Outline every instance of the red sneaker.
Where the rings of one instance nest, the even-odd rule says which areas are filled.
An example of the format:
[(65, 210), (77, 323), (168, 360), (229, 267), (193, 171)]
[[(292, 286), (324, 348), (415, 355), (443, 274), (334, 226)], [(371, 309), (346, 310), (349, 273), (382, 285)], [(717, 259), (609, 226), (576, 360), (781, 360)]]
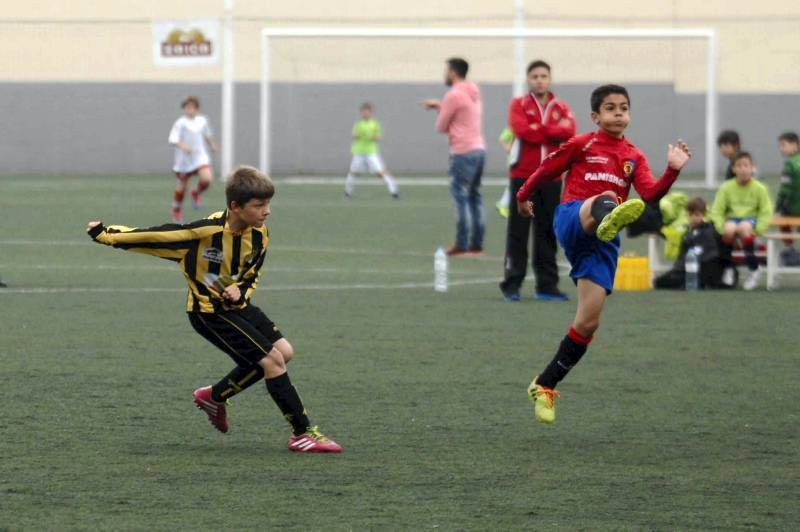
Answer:
[(447, 250), (446, 251), (446, 255), (449, 256), (463, 256), (468, 254), (468, 250), (457, 247), (458, 246), (454, 244), (450, 246), (449, 246)]
[(202, 206), (202, 201), (200, 192), (196, 189), (192, 189), (191, 192), (192, 204), (194, 209), (198, 209)]
[(176, 223), (182, 223), (183, 219), (181, 209), (179, 208), (172, 208), (171, 212), (172, 220)]
[(291, 451), (298, 452), (321, 453), (341, 453), (343, 449), (339, 444), (323, 435), (316, 426), (309, 428), (305, 433), (298, 436), (293, 436), (289, 438), (288, 446)]
[(198, 408), (206, 413), (211, 424), (218, 430), (223, 433), (227, 433), (229, 428), (225, 403), (217, 403), (211, 397), (211, 386), (203, 388), (198, 388), (193, 394), (194, 402)]

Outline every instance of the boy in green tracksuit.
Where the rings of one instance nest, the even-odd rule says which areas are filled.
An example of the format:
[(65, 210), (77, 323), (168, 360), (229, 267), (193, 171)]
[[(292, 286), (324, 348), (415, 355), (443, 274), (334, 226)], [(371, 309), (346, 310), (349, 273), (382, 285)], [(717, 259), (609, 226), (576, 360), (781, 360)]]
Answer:
[[(779, 189), (776, 200), (776, 212), (785, 216), (800, 216), (800, 139), (795, 132), (785, 132), (778, 137), (779, 149), (785, 161), (781, 176)], [(793, 240), (787, 238), (784, 242), (787, 248), (780, 254), (784, 263), (794, 265), (800, 263), (800, 255), (793, 246)], [(782, 232), (791, 233), (791, 226), (781, 227)]]
[[(740, 152), (734, 156), (733, 169), (736, 176), (736, 180), (729, 180), (722, 184), (716, 195), (711, 212), (711, 217), (716, 229), (722, 236), (723, 245), (731, 247), (736, 239), (740, 240), (745, 253), (749, 273), (743, 285), (745, 290), (753, 290), (758, 284), (760, 276), (754, 243), (755, 237), (764, 233), (768, 227), (773, 215), (773, 208), (767, 187), (753, 177), (753, 163), (751, 155), (747, 152)], [(727, 284), (727, 278), (733, 276), (733, 270), (723, 273), (723, 283)]]

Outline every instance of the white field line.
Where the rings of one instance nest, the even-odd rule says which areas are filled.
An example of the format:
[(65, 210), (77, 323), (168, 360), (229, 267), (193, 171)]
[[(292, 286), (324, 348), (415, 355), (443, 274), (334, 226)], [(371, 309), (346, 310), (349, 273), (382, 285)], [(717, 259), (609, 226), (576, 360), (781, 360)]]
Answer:
[[(128, 266), (120, 265), (93, 264), (75, 265), (55, 264), (51, 265), (43, 264), (12, 264), (0, 264), (0, 271), (28, 271), (32, 270), (53, 271), (63, 270), (74, 271), (153, 271), (176, 272), (181, 271), (177, 265), (167, 265), (163, 266), (155, 265)], [(348, 274), (385, 275), (428, 275), (433, 273), (433, 268), (417, 269), (338, 268), (329, 267), (321, 268), (286, 267), (272, 267), (265, 265), (261, 271), (263, 276), (272, 273), (317, 273)], [(481, 273), (458, 272), (457, 275), (468, 275), (479, 276), (485, 274)]]
[[(304, 186), (310, 186), (329, 185), (344, 186), (345, 180), (344, 176), (289, 176), (281, 178), (275, 178), (276, 183), (281, 184)], [(450, 179), (446, 177), (396, 177), (397, 185), (408, 186), (446, 186), (450, 184)], [(358, 185), (382, 186), (386, 186), (383, 180), (369, 175), (358, 176)], [(507, 186), (509, 182), (508, 178), (495, 177), (493, 178), (482, 178), (481, 184), (487, 186)]]
[[(347, 255), (402, 256), (433, 258), (435, 249), (429, 252), (411, 251), (389, 251), (359, 248), (327, 247), (311, 247), (284, 245), (269, 245), (268, 252), (283, 251), (305, 253), (338, 254)], [(0, 246), (62, 246), (66, 247), (79, 246), (97, 246), (100, 245), (89, 240), (40, 240), (15, 239), (11, 240), (0, 240)], [(459, 258), (451, 260), (481, 260), (502, 261), (503, 257), (495, 256), (482, 256), (480, 257)]]
[[(324, 247), (304, 247), (278, 244), (269, 246), (269, 251), (274, 252), (311, 253), (368, 256), (397, 256), (433, 258), (433, 252), (409, 251), (388, 251), (358, 248)], [(29, 246), (97, 246), (98, 244), (88, 241), (60, 241), (26, 240), (0, 240), (0, 246), (8, 245)], [(485, 255), (477, 257), (468, 257), (450, 258), (451, 261), (468, 263), (470, 261), (485, 261), (502, 263), (504, 257), (498, 256)], [(560, 262), (558, 267), (569, 268), (568, 264)]]
[[(185, 293), (188, 289), (145, 287), (141, 288), (101, 287), (56, 287), (54, 288), (10, 288), (0, 289), (0, 295), (7, 294), (17, 294), (34, 295), (90, 293)], [(356, 290), (387, 290), (433, 288), (434, 282), (429, 282), (384, 284), (380, 283), (334, 284), (302, 285), (270, 286), (259, 287), (258, 291), (333, 291)], [(463, 286), (495, 283), (499, 281), (498, 277), (451, 281), (449, 286)]]

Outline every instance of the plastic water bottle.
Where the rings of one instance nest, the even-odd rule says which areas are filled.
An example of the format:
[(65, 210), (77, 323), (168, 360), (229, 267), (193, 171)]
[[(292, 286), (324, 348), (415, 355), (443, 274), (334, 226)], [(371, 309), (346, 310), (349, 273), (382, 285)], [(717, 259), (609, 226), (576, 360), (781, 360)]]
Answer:
[(434, 257), (434, 290), (438, 292), (446, 292), (448, 288), (448, 260), (444, 248), (440, 247), (436, 250)]
[(701, 250), (696, 246), (688, 248), (685, 259), (685, 287), (687, 291), (694, 291), (699, 290), (699, 271), (700, 267), (699, 262), (699, 258), (701, 254)]

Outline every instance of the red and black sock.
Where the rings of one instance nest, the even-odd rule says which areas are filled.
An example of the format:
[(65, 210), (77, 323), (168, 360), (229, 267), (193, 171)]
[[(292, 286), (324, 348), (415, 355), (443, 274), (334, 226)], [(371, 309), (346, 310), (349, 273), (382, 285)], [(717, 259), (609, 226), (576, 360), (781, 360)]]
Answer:
[(583, 336), (574, 329), (574, 327), (570, 327), (569, 331), (562, 341), (556, 354), (546, 368), (539, 376), (537, 380), (537, 384), (549, 388), (554, 388), (569, 372), (579, 361), (586, 351), (588, 344), (592, 341), (592, 336)]
[(288, 372), (276, 377), (266, 379), (266, 387), (268, 392), (281, 411), (285, 418), (290, 423), (295, 436), (305, 433), (311, 425), (299, 395), (288, 377)]
[(173, 205), (172, 205), (174, 209), (180, 209), (181, 206), (184, 198), (184, 192), (182, 191), (175, 190), (173, 196)]
[(246, 389), (257, 382), (264, 377), (264, 372), (260, 365), (256, 364), (248, 367), (236, 367), (226, 376), (212, 387), (211, 394), (211, 398), (217, 402), (223, 402)]
[(755, 238), (752, 236), (742, 239), (742, 245), (745, 255), (747, 265), (749, 270), (754, 271), (758, 269), (758, 259), (755, 253)]

